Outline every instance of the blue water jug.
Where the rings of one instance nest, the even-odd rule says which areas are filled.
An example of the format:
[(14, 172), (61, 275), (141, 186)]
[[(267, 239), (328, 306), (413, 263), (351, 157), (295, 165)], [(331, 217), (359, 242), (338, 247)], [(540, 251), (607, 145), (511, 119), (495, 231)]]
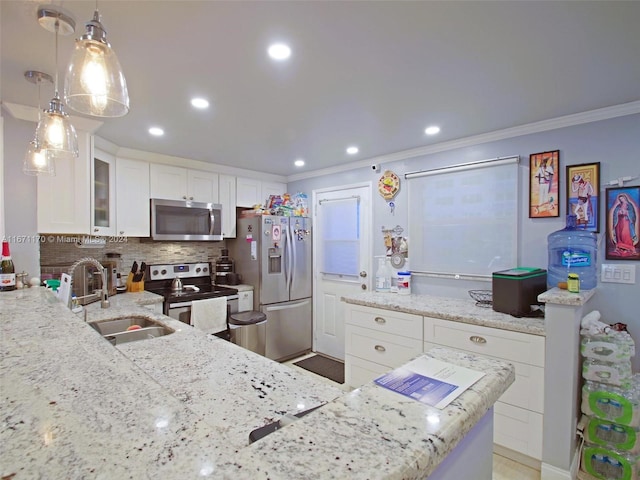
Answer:
[(548, 253), (547, 288), (557, 287), (559, 282), (567, 282), (568, 274), (573, 272), (579, 276), (581, 290), (589, 290), (596, 287), (598, 275), (597, 266), (597, 235), (593, 232), (577, 228), (576, 215), (568, 215), (565, 228), (548, 235)]

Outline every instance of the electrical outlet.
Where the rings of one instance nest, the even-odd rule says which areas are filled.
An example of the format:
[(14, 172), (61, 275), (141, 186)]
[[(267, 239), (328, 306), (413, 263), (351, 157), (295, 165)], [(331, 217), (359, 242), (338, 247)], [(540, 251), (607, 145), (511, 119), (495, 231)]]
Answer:
[(636, 265), (603, 264), (601, 264), (601, 282), (619, 283), (626, 284), (635, 284), (635, 276)]

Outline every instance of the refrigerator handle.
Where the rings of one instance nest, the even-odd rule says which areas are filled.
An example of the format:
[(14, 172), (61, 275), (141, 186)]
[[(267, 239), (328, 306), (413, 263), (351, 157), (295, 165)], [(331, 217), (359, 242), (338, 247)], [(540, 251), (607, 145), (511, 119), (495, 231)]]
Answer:
[(292, 280), (293, 272), (292, 247), (290, 227), (289, 221), (285, 230), (285, 243), (286, 241), (285, 250), (286, 257), (285, 264), (285, 270), (286, 282), (287, 296), (289, 296), (291, 291)]
[(291, 271), (290, 275), (291, 279), (291, 287), (293, 288), (294, 284), (296, 281), (296, 273), (297, 264), (296, 266), (297, 255), (296, 253), (297, 245), (295, 241), (295, 236), (293, 230), (293, 226), (290, 218), (289, 230), (288, 228), (289, 234), (289, 238), (290, 246), (289, 250), (291, 258)]

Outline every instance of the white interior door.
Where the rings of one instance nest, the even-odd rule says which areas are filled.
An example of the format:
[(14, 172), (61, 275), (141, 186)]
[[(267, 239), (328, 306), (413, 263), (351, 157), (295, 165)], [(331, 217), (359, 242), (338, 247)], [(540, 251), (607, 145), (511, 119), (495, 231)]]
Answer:
[(371, 199), (371, 182), (361, 184), (313, 191), (313, 202), (314, 228), (313, 232), (314, 312), (314, 319), (313, 351), (343, 360), (345, 347), (343, 295), (365, 292), (371, 289), (371, 236), (372, 222)]

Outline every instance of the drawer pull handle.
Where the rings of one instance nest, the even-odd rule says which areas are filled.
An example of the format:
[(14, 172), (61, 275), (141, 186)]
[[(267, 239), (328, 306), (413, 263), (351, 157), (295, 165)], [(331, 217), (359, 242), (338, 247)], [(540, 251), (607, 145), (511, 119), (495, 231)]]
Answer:
[(474, 336), (469, 337), (470, 341), (477, 344), (483, 344), (487, 343), (487, 340), (484, 338), (483, 337), (474, 335)]
[(385, 352), (386, 350), (384, 346), (380, 345), (375, 345), (375, 350), (381, 352)]
[(384, 318), (380, 317), (375, 317), (375, 322), (379, 323), (377, 324), (382, 324), (386, 323), (386, 320)]

